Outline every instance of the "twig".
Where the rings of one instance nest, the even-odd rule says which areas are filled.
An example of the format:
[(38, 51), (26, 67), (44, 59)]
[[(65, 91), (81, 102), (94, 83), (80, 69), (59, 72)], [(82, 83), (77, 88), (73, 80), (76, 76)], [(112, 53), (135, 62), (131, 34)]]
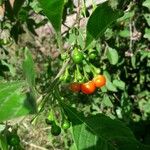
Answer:
[(54, 81), (60, 77), (64, 72), (70, 60), (70, 58), (68, 58), (58, 73), (54, 79)]
[(47, 149), (42, 147), (34, 144), (33, 143), (29, 143), (23, 140), (21, 141), (26, 145), (30, 145), (28, 146), (33, 147), (37, 149), (44, 150), (49, 150)]
[(67, 28), (68, 28), (69, 31), (70, 29), (70, 27), (64, 23), (62, 24)]
[(80, 14), (81, 8), (81, 4), (80, 0), (78, 0), (77, 13), (76, 18), (77, 28), (81, 27), (80, 26)]
[(130, 19), (129, 30), (130, 28), (130, 40), (129, 51), (132, 52), (132, 45), (133, 47), (132, 38), (132, 23)]
[(117, 99), (115, 100), (120, 101), (118, 97), (114, 94), (112, 95)]

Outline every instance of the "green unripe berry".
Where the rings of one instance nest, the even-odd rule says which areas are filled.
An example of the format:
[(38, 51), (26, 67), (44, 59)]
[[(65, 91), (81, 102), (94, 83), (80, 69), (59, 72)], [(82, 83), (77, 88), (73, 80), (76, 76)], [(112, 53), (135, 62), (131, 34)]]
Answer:
[(62, 124), (62, 128), (65, 130), (69, 128), (70, 128), (70, 122), (68, 120), (64, 120), (64, 122)]
[(61, 128), (57, 125), (55, 123), (53, 124), (52, 125), (51, 130), (51, 134), (55, 136), (58, 136), (61, 132)]
[(82, 63), (82, 62), (84, 58), (83, 53), (76, 48), (75, 48), (72, 55), (72, 59), (75, 64), (79, 64)]

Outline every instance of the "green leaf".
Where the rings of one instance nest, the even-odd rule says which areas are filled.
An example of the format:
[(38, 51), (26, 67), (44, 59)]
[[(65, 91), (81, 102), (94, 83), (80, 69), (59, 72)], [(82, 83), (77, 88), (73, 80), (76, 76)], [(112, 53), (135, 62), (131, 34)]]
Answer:
[(144, 14), (144, 16), (149, 26), (150, 26), (150, 14)]
[(42, 10), (42, 8), (38, 5), (41, 5), (37, 2), (39, 1), (34, 1), (30, 2), (30, 5), (32, 8), (36, 13), (40, 13)]
[(113, 105), (108, 95), (105, 94), (102, 101), (102, 104), (107, 107), (113, 107)]
[(2, 64), (8, 67), (10, 72), (13, 77), (16, 75), (16, 71), (14, 67), (10, 64), (9, 64), (6, 62), (2, 60), (1, 59)]
[(86, 47), (95, 39), (97, 39), (104, 34), (105, 30), (117, 19), (123, 14), (121, 12), (117, 10), (113, 10), (108, 4), (108, 2), (103, 2), (105, 3), (100, 4), (95, 10), (90, 17), (87, 24), (87, 28), (86, 43)]
[(5, 128), (5, 124), (0, 124), (0, 132), (2, 132)]
[(106, 69), (103, 73), (103, 74), (106, 78), (106, 79), (111, 81), (111, 75), (110, 74)]
[(2, 5), (4, 1), (2, 0), (0, 0), (0, 7)]
[(14, 13), (12, 7), (10, 3), (10, 1), (5, 1), (5, 11), (9, 20), (13, 22), (15, 20), (14, 17)]
[(133, 68), (135, 69), (136, 67), (136, 56), (134, 54), (131, 58), (131, 63)]
[(72, 123), (72, 133), (74, 137), (74, 141), (76, 146), (78, 150), (101, 150), (99, 149), (106, 150), (134, 150), (139, 150), (143, 149), (144, 150), (148, 150), (149, 147), (144, 146), (137, 142), (133, 134), (130, 129), (126, 127), (123, 123), (118, 120), (114, 120), (102, 114), (95, 115), (87, 117), (85, 117), (74, 109), (63, 103), (63, 106), (67, 116)]
[(30, 86), (31, 87), (35, 86), (35, 77), (34, 62), (33, 61), (31, 52), (26, 48), (25, 49), (25, 54), (24, 52), (25, 59), (22, 65), (23, 67), (24, 74), (28, 83)]
[(8, 150), (8, 146), (6, 136), (0, 133), (0, 149), (3, 150)]
[(131, 19), (135, 14), (135, 12), (133, 11), (129, 12), (124, 13), (124, 15), (116, 21), (120, 22), (125, 21)]
[(125, 29), (121, 31), (120, 30), (119, 35), (124, 38), (129, 38), (130, 36), (130, 31), (127, 29)]
[(149, 40), (150, 40), (150, 29), (149, 28), (145, 28), (145, 32), (144, 37), (145, 38)]
[(108, 59), (110, 63), (110, 64), (115, 65), (118, 63), (119, 55), (118, 57), (118, 52), (116, 50), (109, 47), (108, 48), (106, 54)]
[(64, 0), (38, 0), (40, 4), (42, 9), (43, 9), (43, 11), (47, 17), (50, 21), (57, 33), (58, 31), (60, 34), (61, 27), (61, 23), (63, 10), (64, 4)]
[(150, 1), (149, 0), (145, 0), (143, 3), (143, 6), (148, 7), (146, 8), (150, 9)]
[(117, 92), (117, 88), (116, 87), (111, 81), (107, 80), (106, 84), (106, 88), (110, 91), (115, 92)]
[(125, 90), (125, 82), (124, 82), (120, 80), (113, 80), (113, 85), (115, 85), (118, 89), (123, 90)]
[(15, 0), (14, 3), (13, 9), (15, 17), (16, 16), (17, 16), (21, 8), (25, 1), (26, 0)]
[(29, 114), (32, 114), (36, 112), (36, 107), (35, 102), (31, 94), (24, 91), (28, 90), (26, 89), (25, 88), (25, 83), (23, 82), (13, 82), (9, 83), (5, 82), (6, 83), (0, 83), (0, 122), (3, 121), (11, 119), (22, 116)]

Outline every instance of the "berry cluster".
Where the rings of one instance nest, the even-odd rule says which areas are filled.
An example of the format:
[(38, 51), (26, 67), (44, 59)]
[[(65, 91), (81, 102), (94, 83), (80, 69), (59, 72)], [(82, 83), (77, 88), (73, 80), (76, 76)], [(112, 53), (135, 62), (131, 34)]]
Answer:
[(105, 76), (101, 75), (98, 75), (91, 80), (85, 83), (79, 83), (75, 82), (70, 84), (70, 89), (74, 92), (80, 92), (80, 91), (85, 94), (91, 94), (95, 92), (96, 88), (100, 88), (104, 86), (106, 84), (106, 80)]

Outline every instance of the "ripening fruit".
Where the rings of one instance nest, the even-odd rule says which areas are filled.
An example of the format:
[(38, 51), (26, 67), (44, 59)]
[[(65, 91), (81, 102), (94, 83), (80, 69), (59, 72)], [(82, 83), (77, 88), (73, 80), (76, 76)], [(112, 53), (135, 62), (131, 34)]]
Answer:
[(96, 59), (97, 56), (96, 53), (93, 52), (89, 54), (89, 59), (93, 60)]
[(76, 82), (72, 83), (69, 85), (70, 90), (74, 92), (79, 92), (81, 89), (81, 84)]
[(95, 77), (94, 76), (93, 81), (96, 87), (99, 87), (97, 88), (104, 86), (106, 84), (106, 80), (105, 76), (101, 75), (99, 75)]
[(94, 92), (96, 89), (95, 85), (93, 81), (88, 81), (88, 82), (81, 84), (81, 91), (85, 94), (90, 94), (94, 93)]

